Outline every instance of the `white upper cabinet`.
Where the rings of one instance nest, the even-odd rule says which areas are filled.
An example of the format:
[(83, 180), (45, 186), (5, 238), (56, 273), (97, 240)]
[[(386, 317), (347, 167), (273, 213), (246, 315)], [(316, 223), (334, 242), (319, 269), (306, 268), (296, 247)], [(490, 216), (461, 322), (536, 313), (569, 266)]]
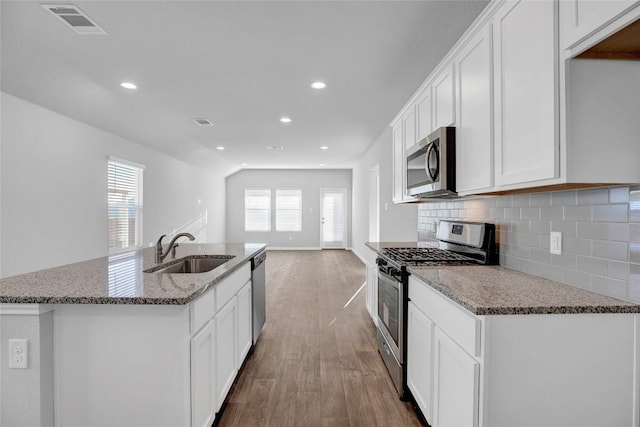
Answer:
[(395, 124), (392, 130), (392, 157), (393, 179), (393, 202), (398, 203), (403, 201), (404, 188), (405, 178), (404, 179), (405, 172), (403, 166), (404, 151), (402, 122), (400, 121)]
[(392, 137), (392, 156), (393, 178), (393, 203), (400, 203), (415, 200), (413, 197), (406, 194), (406, 178), (405, 153), (407, 147), (415, 144), (416, 140), (416, 118), (414, 105), (412, 105), (393, 126)]
[(500, 186), (552, 179), (558, 176), (558, 104), (556, 78), (558, 72), (557, 68), (556, 15), (557, 3), (549, 0), (534, 1), (507, 1), (500, 8), (493, 19), (494, 63), (495, 185)]
[(416, 119), (415, 108), (410, 108), (402, 117), (403, 130), (404, 140), (404, 150), (412, 146), (416, 143)]
[(491, 35), (489, 25), (480, 31), (461, 51), (454, 60), (456, 75), (457, 92), (456, 156), (457, 192), (462, 193), (491, 188), (493, 184), (493, 146), (491, 121), (492, 115)]
[(454, 80), (453, 75), (453, 65), (445, 66), (441, 73), (435, 77), (432, 88), (433, 92), (433, 129), (446, 126), (453, 126), (455, 123)]
[(433, 131), (432, 116), (432, 104), (431, 87), (425, 87), (416, 99), (415, 111), (416, 119), (416, 134), (417, 132), (416, 143), (429, 135)]
[(564, 50), (570, 48), (599, 29), (607, 24), (613, 19), (632, 6), (640, 2), (637, 0), (564, 0), (559, 2), (560, 11), (561, 37), (561, 45)]

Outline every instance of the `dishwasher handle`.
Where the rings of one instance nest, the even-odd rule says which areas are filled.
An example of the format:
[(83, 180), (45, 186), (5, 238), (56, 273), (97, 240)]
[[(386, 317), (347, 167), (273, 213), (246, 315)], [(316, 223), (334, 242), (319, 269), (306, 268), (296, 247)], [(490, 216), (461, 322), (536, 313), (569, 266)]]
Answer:
[(252, 258), (251, 263), (252, 271), (258, 268), (262, 264), (263, 264), (266, 259), (266, 251), (263, 251), (258, 254), (257, 254)]

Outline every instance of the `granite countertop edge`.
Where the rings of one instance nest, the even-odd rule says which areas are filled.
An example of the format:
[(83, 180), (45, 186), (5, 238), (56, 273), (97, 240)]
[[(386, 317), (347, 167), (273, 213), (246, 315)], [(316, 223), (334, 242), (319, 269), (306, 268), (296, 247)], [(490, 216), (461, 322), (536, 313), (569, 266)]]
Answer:
[[(0, 304), (84, 304), (107, 305), (186, 305), (202, 295), (243, 266), (258, 254), (266, 250), (267, 245), (259, 243), (241, 244), (197, 244), (183, 243), (178, 248), (176, 259), (187, 256), (195, 258), (221, 255), (225, 256), (232, 255), (229, 261), (221, 266), (205, 273), (183, 274), (143, 273), (144, 270), (159, 268), (177, 262), (173, 259), (156, 265), (153, 259), (153, 250), (149, 248), (139, 249), (135, 251), (140, 260), (139, 270), (140, 277), (138, 285), (143, 289), (139, 295), (128, 296), (115, 296), (107, 295), (105, 289), (110, 278), (105, 278), (105, 271), (108, 271), (109, 257), (94, 259), (4, 278), (0, 280)], [(31, 286), (31, 290), (20, 295), (16, 288)], [(56, 285), (68, 286), (69, 291), (66, 295), (62, 290), (54, 289)], [(176, 289), (170, 289), (163, 277), (170, 277), (169, 284), (176, 285)], [(148, 287), (154, 295), (144, 295)], [(11, 292), (4, 291), (9, 287), (13, 288)], [(46, 284), (50, 280), (53, 284)]]
[[(475, 315), (518, 315), (541, 314), (597, 314), (616, 313), (625, 314), (640, 313), (640, 305), (562, 283), (499, 266), (480, 266), (458, 267), (453, 266), (437, 267), (425, 267), (407, 266), (408, 272), (422, 282)], [(416, 242), (367, 242), (365, 245), (379, 254), (386, 248), (401, 247), (419, 247), (423, 244)], [(434, 279), (439, 271), (455, 272), (466, 283), (456, 283), (458, 289)], [(501, 301), (495, 304), (487, 303), (486, 296), (475, 300), (469, 294), (484, 292), (488, 295), (499, 294), (503, 299), (512, 298), (510, 302)], [(576, 301), (554, 302), (555, 296), (551, 291), (564, 295), (576, 296)], [(524, 295), (529, 290), (536, 296), (530, 306), (525, 300), (532, 295)], [(479, 271), (486, 272), (486, 278), (472, 277)], [(548, 303), (542, 302), (545, 292), (549, 292)], [(517, 286), (510, 282), (521, 282)], [(513, 292), (510, 296), (509, 291)]]

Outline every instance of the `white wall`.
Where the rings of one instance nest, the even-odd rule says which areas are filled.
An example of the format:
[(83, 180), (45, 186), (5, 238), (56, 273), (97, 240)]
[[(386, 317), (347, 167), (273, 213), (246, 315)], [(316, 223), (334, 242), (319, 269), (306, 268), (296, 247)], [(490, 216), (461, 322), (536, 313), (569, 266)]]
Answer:
[[(320, 248), (320, 188), (347, 188), (348, 213), (347, 218), (347, 247), (351, 246), (351, 204), (352, 174), (351, 170), (337, 170), (244, 170), (226, 178), (226, 184), (227, 240), (233, 242), (239, 242), (248, 241), (266, 243), (271, 247), (280, 248)], [(245, 188), (302, 189), (302, 232), (276, 232), (274, 223), (275, 199), (275, 193), (272, 193), (272, 232), (244, 232), (244, 192)]]
[(386, 127), (365, 153), (360, 161), (353, 170), (353, 213), (354, 218), (352, 238), (353, 238), (353, 251), (362, 258), (369, 259), (371, 251), (366, 248), (365, 242), (369, 241), (369, 179), (371, 169), (379, 163), (380, 169), (380, 224), (379, 241), (402, 241), (413, 242), (417, 241), (417, 204), (394, 204), (392, 200), (392, 188), (393, 184), (392, 171), (392, 133), (390, 127)]
[(199, 241), (217, 242), (225, 240), (224, 178), (231, 170), (230, 164), (222, 159), (209, 170), (198, 168), (144, 146), (90, 126), (5, 93), (1, 93), (2, 132), (1, 183), (0, 265), (3, 277), (107, 255), (107, 159), (113, 156), (145, 165), (144, 188), (143, 240), (147, 246), (162, 234), (169, 234), (178, 229), (197, 230)]

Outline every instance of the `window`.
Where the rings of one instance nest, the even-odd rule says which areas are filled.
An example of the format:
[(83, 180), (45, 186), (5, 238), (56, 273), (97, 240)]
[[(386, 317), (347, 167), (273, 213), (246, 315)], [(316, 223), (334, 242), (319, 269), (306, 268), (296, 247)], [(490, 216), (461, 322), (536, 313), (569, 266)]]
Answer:
[(271, 189), (245, 189), (245, 231), (271, 231)]
[(302, 227), (302, 201), (301, 199), (302, 191), (298, 189), (276, 189), (276, 231), (301, 231)]
[(142, 246), (142, 220), (143, 198), (143, 167), (119, 161), (109, 160), (108, 165), (108, 235), (109, 251), (113, 252)]

